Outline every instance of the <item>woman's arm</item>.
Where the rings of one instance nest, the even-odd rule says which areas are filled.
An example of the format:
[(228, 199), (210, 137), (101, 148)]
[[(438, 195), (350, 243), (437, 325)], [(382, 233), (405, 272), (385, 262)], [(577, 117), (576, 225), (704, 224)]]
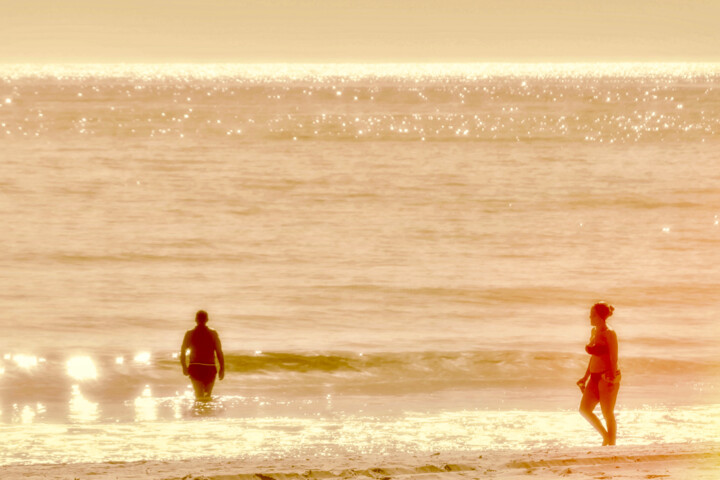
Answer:
[[(592, 359), (592, 355), (588, 361), (588, 365), (584, 375), (577, 383), (580, 387), (583, 391), (586, 381), (590, 376), (590, 366)], [(594, 344), (595, 337), (596, 333), (596, 329), (594, 327), (591, 331), (590, 341), (589, 339), (588, 345)]]
[(615, 373), (617, 371), (618, 353), (618, 345), (616, 333), (612, 330), (608, 330), (607, 334), (607, 338), (608, 352), (610, 364), (610, 377), (614, 379)]
[(576, 383), (582, 391), (584, 391), (587, 380), (590, 376), (590, 362), (589, 360), (588, 365), (588, 366), (584, 375), (581, 379), (576, 382)]

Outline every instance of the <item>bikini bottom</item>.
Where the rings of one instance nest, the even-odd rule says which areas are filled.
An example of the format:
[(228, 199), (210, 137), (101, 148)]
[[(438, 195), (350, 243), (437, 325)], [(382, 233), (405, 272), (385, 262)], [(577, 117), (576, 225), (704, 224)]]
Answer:
[[(610, 372), (596, 372), (590, 374), (590, 378), (587, 383), (585, 388), (590, 391), (591, 394), (599, 399), (599, 382), (602, 380), (608, 383), (607, 378), (607, 374)], [(610, 384), (615, 385), (619, 384), (621, 377), (620, 370), (616, 371), (614, 381)]]

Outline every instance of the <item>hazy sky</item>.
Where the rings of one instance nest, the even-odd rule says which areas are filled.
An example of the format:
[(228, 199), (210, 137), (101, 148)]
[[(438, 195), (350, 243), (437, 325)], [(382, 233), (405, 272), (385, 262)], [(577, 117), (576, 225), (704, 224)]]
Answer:
[(309, 62), (470, 61), (720, 61), (720, 0), (265, 0), (0, 0), (0, 63), (33, 62), (265, 62), (286, 61)]

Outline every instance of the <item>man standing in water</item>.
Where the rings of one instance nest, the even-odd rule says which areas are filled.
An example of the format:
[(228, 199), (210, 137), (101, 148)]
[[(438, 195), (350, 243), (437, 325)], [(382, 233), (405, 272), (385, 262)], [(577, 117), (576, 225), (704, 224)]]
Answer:
[[(224, 357), (218, 333), (214, 330), (207, 327), (208, 315), (206, 311), (201, 310), (196, 313), (196, 327), (186, 332), (181, 348), (180, 359), (184, 375), (189, 375), (191, 379), (197, 400), (209, 400), (211, 395), (215, 380), (216, 374), (221, 381), (224, 377)], [(189, 349), (189, 366), (186, 362), (186, 354)], [(215, 359), (216, 354), (219, 365), (219, 372), (216, 367)]]

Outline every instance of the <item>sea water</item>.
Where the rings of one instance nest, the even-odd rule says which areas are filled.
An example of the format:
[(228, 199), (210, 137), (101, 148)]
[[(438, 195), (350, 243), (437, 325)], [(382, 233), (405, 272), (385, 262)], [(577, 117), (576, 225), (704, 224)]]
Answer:
[[(622, 381), (617, 407), (620, 443), (707, 441), (717, 437), (720, 414), (720, 267), (720, 64), (399, 65), (0, 65), (0, 326), (0, 430), (5, 441), (0, 464), (229, 456), (261, 458), (590, 445), (601, 439), (577, 412), (580, 396), (575, 382), (586, 371), (590, 305), (601, 299), (617, 307), (610, 321), (619, 338)], [(206, 309), (223, 342), (228, 372), (208, 404), (196, 404), (178, 361), (179, 346), (198, 309)]]

